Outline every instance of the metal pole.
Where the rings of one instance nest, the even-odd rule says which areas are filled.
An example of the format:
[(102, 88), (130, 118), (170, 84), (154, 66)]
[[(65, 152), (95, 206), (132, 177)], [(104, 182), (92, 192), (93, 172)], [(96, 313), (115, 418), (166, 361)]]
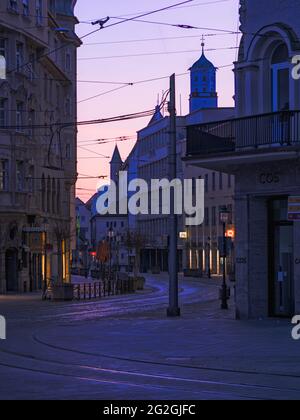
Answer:
[(42, 299), (45, 300), (46, 300), (47, 290), (48, 286), (47, 281), (47, 233), (45, 228), (44, 237), (44, 272), (43, 291), (43, 295)]
[[(180, 316), (180, 309), (178, 305), (178, 257), (177, 248), (178, 236), (177, 215), (175, 214), (174, 189), (171, 189), (171, 204), (169, 222), (170, 231), (169, 238), (169, 307), (166, 314), (170, 317), (175, 317)], [(170, 100), (169, 104), (170, 122), (170, 128), (169, 167), (169, 174), (170, 180), (177, 179), (177, 170), (176, 165), (177, 161), (176, 134), (176, 98), (175, 75), (174, 73), (170, 79)]]
[(227, 310), (228, 308), (228, 304), (227, 300), (228, 300), (227, 294), (226, 275), (226, 256), (227, 252), (226, 245), (226, 224), (224, 221), (223, 226), (223, 275), (222, 294), (222, 302), (221, 309)]

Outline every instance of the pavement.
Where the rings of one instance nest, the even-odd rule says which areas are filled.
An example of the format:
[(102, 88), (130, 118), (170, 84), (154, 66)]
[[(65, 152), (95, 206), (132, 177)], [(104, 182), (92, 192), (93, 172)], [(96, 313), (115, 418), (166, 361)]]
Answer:
[(232, 298), (229, 311), (221, 311), (218, 299), (219, 280), (213, 279), (180, 279), (180, 304), (183, 315), (179, 318), (166, 318), (168, 299), (168, 284), (166, 275), (147, 277), (146, 290), (135, 294), (111, 297), (96, 301), (64, 303), (42, 302), (39, 295), (0, 296), (0, 313), (7, 318), (7, 341), (0, 340), (0, 399), (84, 399), (133, 400), (149, 399), (178, 400), (214, 400), (251, 399), (300, 400), (300, 341), (294, 341), (291, 337), (292, 326), (289, 320), (235, 321), (234, 316), (234, 302)]

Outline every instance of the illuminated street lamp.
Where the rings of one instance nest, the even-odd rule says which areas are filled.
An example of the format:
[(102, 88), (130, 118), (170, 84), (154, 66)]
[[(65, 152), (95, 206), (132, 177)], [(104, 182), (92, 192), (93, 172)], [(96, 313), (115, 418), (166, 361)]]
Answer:
[(226, 224), (228, 224), (229, 220), (230, 213), (227, 208), (228, 207), (222, 207), (220, 210), (220, 222), (222, 223), (223, 227), (223, 248), (222, 252), (223, 262), (223, 281), (221, 291), (221, 309), (226, 310), (228, 309), (228, 302), (229, 296), (226, 281), (226, 258), (227, 254), (226, 245)]

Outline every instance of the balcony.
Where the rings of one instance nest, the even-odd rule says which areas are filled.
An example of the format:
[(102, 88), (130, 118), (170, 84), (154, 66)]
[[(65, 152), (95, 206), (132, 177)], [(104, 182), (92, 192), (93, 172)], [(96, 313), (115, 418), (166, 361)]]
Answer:
[(230, 156), (248, 154), (268, 153), (282, 150), (293, 149), (300, 146), (300, 111), (285, 111), (235, 119), (191, 126), (187, 126), (187, 159), (192, 159), (197, 157), (201, 159), (210, 159), (217, 156), (225, 158)]

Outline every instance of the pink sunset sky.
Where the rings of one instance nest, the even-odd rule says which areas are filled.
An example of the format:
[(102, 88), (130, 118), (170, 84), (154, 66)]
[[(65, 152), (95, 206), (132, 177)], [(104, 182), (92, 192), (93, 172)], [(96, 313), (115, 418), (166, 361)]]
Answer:
[[(153, 109), (156, 104), (158, 96), (168, 89), (168, 79), (127, 87), (85, 102), (79, 102), (85, 99), (119, 87), (120, 84), (85, 83), (89, 81), (120, 82), (129, 83), (159, 77), (185, 73), (189, 68), (201, 55), (201, 36), (205, 34), (207, 56), (219, 69), (217, 75), (217, 87), (219, 95), (219, 106), (233, 106), (234, 81), (232, 67), (221, 67), (231, 64), (236, 58), (239, 37), (235, 34), (227, 34), (217, 30), (225, 30), (237, 32), (239, 0), (195, 0), (187, 5), (145, 17), (145, 20), (175, 24), (185, 24), (208, 29), (184, 29), (162, 25), (134, 22), (127, 22), (98, 32), (84, 39), (84, 43), (78, 52), (78, 120), (85, 120), (109, 117)], [(148, 124), (149, 118), (123, 122), (104, 124), (95, 126), (79, 127), (78, 144), (78, 169), (79, 177), (90, 176), (109, 175), (109, 158), (103, 158), (97, 154), (111, 157), (116, 141), (100, 145), (90, 140), (128, 136), (135, 136), (136, 132)], [(96, 28), (87, 22), (108, 17), (130, 17), (181, 2), (178, 0), (112, 0), (108, 1), (94, 0), (78, 0), (75, 11), (80, 23), (77, 27), (77, 33), (80, 37)], [(180, 115), (180, 95), (182, 114), (187, 114), (190, 85), (188, 74), (177, 78), (177, 111)], [(77, 185), (77, 195), (85, 202), (95, 192), (99, 181), (95, 179), (79, 179)], [(135, 142), (134, 138), (128, 141), (117, 142), (123, 159), (127, 157)], [(118, 21), (112, 18), (107, 25)], [(212, 52), (208, 49), (219, 49)]]

